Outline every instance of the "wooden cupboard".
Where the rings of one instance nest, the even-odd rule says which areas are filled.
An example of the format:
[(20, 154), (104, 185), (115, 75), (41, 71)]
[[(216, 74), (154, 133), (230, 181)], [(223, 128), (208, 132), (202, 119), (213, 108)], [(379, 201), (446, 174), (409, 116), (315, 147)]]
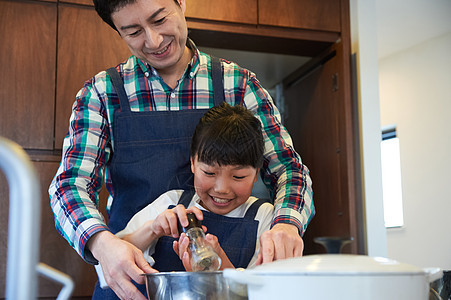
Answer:
[(57, 10), (55, 4), (32, 2), (0, 1), (0, 35), (2, 44), (0, 54), (0, 63), (4, 69), (0, 73), (0, 105), (1, 109), (0, 124), (0, 135), (13, 140), (26, 148), (37, 149), (53, 149), (54, 106), (55, 82)]
[[(362, 226), (357, 179), (355, 114), (351, 94), (349, 18), (348, 0), (286, 0), (274, 1), (264, 0), (236, 1), (187, 0), (187, 20), (190, 36), (198, 46), (287, 54), (312, 57), (311, 61), (283, 81), (288, 115), (285, 124), (292, 136), (296, 148), (311, 171), (317, 215), (311, 223), (305, 236), (305, 254), (325, 252), (323, 248), (312, 241), (317, 236), (353, 236), (354, 242), (343, 251), (354, 253), (364, 253)], [(90, 0), (33, 1), (29, 0), (0, 0), (0, 35), (2, 39), (0, 62), (6, 69), (0, 75), (3, 86), (0, 90), (0, 134), (17, 142), (29, 153), (40, 177), (42, 188), (41, 256), (40, 260), (72, 276), (76, 284), (74, 295), (78, 299), (90, 299), (96, 277), (92, 267), (84, 263), (55, 230), (47, 193), (47, 189), (59, 163), (62, 141), (66, 133), (72, 104), (83, 82), (95, 74), (126, 59), (130, 52), (116, 32), (112, 30), (97, 17)], [(0, 177), (1, 222), (0, 243), (6, 245), (6, 235), (8, 192), (4, 178)], [(60, 286), (40, 278), (39, 293), (41, 299), (55, 299)], [(7, 257), (3, 255), (0, 259), (0, 279), (4, 278)], [(0, 284), (0, 298), (4, 296), (4, 286)], [(3, 253), (5, 246), (0, 246)]]
[(55, 120), (55, 149), (61, 149), (63, 141), (68, 129), (72, 105), (75, 99), (76, 94), (82, 87), (85, 81), (89, 79), (96, 74), (127, 59), (130, 55), (129, 49), (122, 41), (119, 35), (100, 19), (95, 11), (90, 7), (61, 4), (58, 8), (59, 17), (58, 28), (57, 83), (56, 89)]

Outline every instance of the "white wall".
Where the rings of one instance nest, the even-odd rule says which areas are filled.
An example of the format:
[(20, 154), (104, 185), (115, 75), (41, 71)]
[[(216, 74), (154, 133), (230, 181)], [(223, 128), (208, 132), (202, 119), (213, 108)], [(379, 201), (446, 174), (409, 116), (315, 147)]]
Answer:
[(451, 270), (451, 88), (451, 30), (448, 34), (432, 39), (408, 49), (379, 60), (380, 114), (382, 126), (396, 124), (400, 145), (400, 151), (404, 216), (404, 228), (387, 229), (388, 257), (422, 267), (438, 267)]

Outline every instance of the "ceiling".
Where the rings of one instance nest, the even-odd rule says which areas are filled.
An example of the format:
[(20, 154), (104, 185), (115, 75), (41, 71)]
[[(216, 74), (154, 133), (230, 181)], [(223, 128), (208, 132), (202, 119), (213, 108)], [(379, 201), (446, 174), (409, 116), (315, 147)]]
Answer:
[[(378, 51), (378, 59), (382, 58), (444, 34), (451, 32), (451, 0), (374, 0), (376, 5), (377, 27)], [(279, 82), (306, 62), (310, 58), (296, 56), (251, 52), (200, 47), (200, 49), (210, 54), (236, 62), (241, 66), (252, 70), (265, 88), (272, 89)]]
[(377, 21), (378, 58), (382, 58), (426, 41), (432, 38), (443, 35), (451, 31), (451, 0), (375, 0)]

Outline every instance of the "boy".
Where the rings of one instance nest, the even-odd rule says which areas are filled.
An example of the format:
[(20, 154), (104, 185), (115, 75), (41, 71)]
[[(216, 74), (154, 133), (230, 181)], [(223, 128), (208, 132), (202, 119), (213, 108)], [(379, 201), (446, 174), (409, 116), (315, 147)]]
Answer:
[(178, 241), (177, 219), (186, 218), (186, 212), (194, 212), (207, 228), (207, 240), (222, 259), (221, 269), (235, 267), (250, 267), (256, 264), (259, 247), (258, 239), (261, 233), (269, 229), (273, 214), (273, 205), (251, 196), (253, 186), (259, 175), (259, 170), (263, 163), (264, 143), (260, 121), (254, 117), (250, 111), (240, 106), (231, 106), (225, 102), (219, 106), (213, 107), (200, 119), (193, 136), (190, 153), (191, 159), (191, 169), (194, 176), (194, 191), (172, 190), (162, 195), (134, 216), (124, 230), (116, 234), (141, 249), (152, 267), (159, 271), (191, 270), (187, 248), (189, 241), (184, 233)]

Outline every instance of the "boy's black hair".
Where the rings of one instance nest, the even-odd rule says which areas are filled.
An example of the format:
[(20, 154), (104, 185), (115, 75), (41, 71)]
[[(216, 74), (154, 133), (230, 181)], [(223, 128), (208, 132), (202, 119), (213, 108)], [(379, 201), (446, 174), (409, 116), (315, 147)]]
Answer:
[(237, 165), (250, 166), (256, 168), (261, 168), (263, 164), (264, 142), (261, 125), (260, 121), (248, 110), (241, 106), (231, 106), (224, 102), (222, 105), (211, 108), (201, 119), (196, 127), (192, 140), (190, 154), (193, 159), (197, 156), (198, 161), (208, 164), (229, 165)]
[[(136, 2), (136, 0), (93, 0), (93, 1), (97, 14), (101, 17), (103, 21), (113, 28), (114, 30), (118, 31), (112, 20), (111, 16), (112, 14), (125, 6)], [(173, 1), (179, 5), (179, 4), (177, 0)]]

